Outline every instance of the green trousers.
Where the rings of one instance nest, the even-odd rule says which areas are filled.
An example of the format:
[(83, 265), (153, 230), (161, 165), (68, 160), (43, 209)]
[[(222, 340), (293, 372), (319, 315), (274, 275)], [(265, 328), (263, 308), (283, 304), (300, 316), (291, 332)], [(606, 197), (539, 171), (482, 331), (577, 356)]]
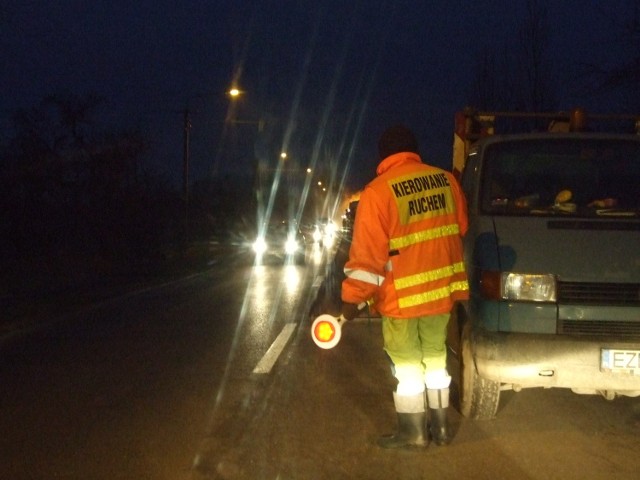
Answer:
[(446, 370), (446, 333), (450, 314), (442, 314), (408, 319), (398, 319), (382, 316), (382, 329), (384, 344), (384, 349), (393, 363), (393, 372), (398, 382), (397, 393), (401, 395), (414, 395), (424, 391), (425, 386), (430, 389), (445, 388), (449, 386), (450, 378)]

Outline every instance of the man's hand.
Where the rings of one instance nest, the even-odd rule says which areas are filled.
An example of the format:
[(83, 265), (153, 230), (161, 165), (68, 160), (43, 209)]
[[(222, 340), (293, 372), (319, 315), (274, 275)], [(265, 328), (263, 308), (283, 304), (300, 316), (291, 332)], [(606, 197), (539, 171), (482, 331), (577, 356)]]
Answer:
[(356, 317), (359, 313), (360, 309), (359, 310), (358, 305), (347, 303), (343, 303), (342, 305), (341, 314), (345, 319), (345, 320), (349, 321)]

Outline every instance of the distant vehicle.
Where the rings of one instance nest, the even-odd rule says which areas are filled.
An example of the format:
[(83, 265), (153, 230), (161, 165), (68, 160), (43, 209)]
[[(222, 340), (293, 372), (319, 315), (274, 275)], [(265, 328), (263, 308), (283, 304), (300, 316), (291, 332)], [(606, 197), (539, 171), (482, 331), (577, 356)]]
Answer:
[(343, 217), (343, 229), (348, 232), (352, 231), (355, 222), (355, 218), (359, 201), (350, 201), (348, 208), (347, 208)]
[[(461, 173), (461, 184), (469, 206), (469, 230), (464, 238), (465, 264), (469, 277), (470, 300), (456, 307), (450, 326), (448, 344), (458, 362), (461, 414), (474, 418), (493, 418), (497, 413), (501, 391), (535, 387), (561, 387), (583, 394), (599, 394), (612, 401), (617, 395), (640, 397), (640, 193), (640, 135), (586, 131), (579, 128), (585, 112), (577, 110), (569, 114), (549, 114), (556, 122), (549, 132), (498, 134), (493, 131), (496, 118), (538, 121), (546, 114), (460, 112), (457, 116), (454, 149), (454, 172)], [(625, 122), (640, 128), (640, 117), (593, 115), (593, 121)]]
[(325, 218), (320, 218), (316, 223), (313, 234), (313, 240), (317, 243), (325, 247), (330, 248), (335, 242), (337, 234), (337, 227), (335, 223), (331, 219)]
[(285, 262), (290, 261), (297, 264), (304, 264), (306, 253), (306, 238), (297, 226), (286, 221), (268, 223), (261, 232), (260, 230), (252, 244), (252, 249), (255, 255), (256, 263), (262, 263), (266, 260), (277, 260)]

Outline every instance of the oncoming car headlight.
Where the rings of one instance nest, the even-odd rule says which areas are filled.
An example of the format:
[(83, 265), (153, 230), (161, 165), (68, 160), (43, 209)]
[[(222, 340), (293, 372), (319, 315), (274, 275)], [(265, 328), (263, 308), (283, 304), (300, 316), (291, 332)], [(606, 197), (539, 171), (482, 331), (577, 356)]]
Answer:
[(291, 254), (295, 253), (298, 249), (298, 243), (295, 237), (291, 236), (289, 237), (288, 237), (285, 243), (285, 253), (287, 254)]
[(251, 246), (256, 254), (263, 254), (267, 249), (267, 244), (264, 238), (258, 237)]
[(319, 228), (316, 226), (313, 233), (313, 239), (315, 242), (319, 242), (322, 238), (322, 234)]
[(481, 280), (482, 291), (485, 297), (497, 300), (525, 301), (542, 302), (556, 302), (556, 277), (551, 274), (525, 274), (509, 272), (486, 271), (482, 273)]

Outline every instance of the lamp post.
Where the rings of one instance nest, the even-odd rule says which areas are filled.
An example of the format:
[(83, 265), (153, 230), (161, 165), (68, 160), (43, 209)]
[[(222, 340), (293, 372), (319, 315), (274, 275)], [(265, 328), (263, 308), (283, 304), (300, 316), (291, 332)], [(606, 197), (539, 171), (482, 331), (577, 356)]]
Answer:
[(184, 225), (185, 243), (188, 242), (189, 236), (189, 178), (190, 144), (190, 131), (192, 126), (188, 106), (186, 106), (183, 113), (184, 117), (183, 132), (183, 190), (184, 212)]
[[(189, 181), (191, 156), (190, 135), (192, 127), (190, 103), (197, 98), (205, 98), (213, 96), (220, 96), (220, 92), (214, 95), (208, 94), (198, 94), (188, 97), (185, 103), (184, 109), (182, 110), (183, 120), (183, 153), (182, 198), (184, 206), (184, 223), (183, 228), (184, 242), (188, 243), (190, 235), (190, 220), (189, 216), (190, 210), (190, 190)], [(235, 87), (225, 92), (233, 101), (237, 101), (245, 92)], [(233, 121), (230, 123), (248, 123), (257, 124), (260, 132), (262, 129), (263, 123), (261, 119), (260, 121)]]
[[(265, 198), (265, 192), (263, 188), (263, 183), (269, 174), (278, 170), (270, 167), (268, 162), (269, 154), (263, 142), (265, 138), (263, 136), (266, 124), (265, 119), (256, 110), (254, 105), (247, 105), (245, 95), (251, 96), (244, 90), (240, 89), (237, 85), (233, 85), (226, 93), (230, 101), (225, 123), (225, 128), (230, 127), (234, 129), (234, 147), (238, 139), (236, 135), (240, 128), (247, 132), (251, 132), (251, 137), (244, 136), (241, 140), (245, 149), (249, 138), (253, 138), (253, 150), (249, 167), (253, 175), (254, 199), (257, 203), (256, 207), (259, 213), (263, 208), (269, 209), (264, 203), (271, 200)], [(283, 150), (279, 155), (277, 166), (281, 169), (288, 155)], [(241, 152), (246, 154), (246, 149)]]
[[(190, 105), (191, 101), (197, 98), (203, 98), (210, 95), (198, 94), (188, 98), (183, 111), (183, 167), (182, 190), (182, 197), (184, 204), (184, 240), (186, 244), (189, 239), (189, 218), (190, 196), (189, 178), (190, 160), (190, 134), (192, 127)], [(237, 99), (243, 92), (236, 88), (232, 88), (226, 93), (234, 99)]]

